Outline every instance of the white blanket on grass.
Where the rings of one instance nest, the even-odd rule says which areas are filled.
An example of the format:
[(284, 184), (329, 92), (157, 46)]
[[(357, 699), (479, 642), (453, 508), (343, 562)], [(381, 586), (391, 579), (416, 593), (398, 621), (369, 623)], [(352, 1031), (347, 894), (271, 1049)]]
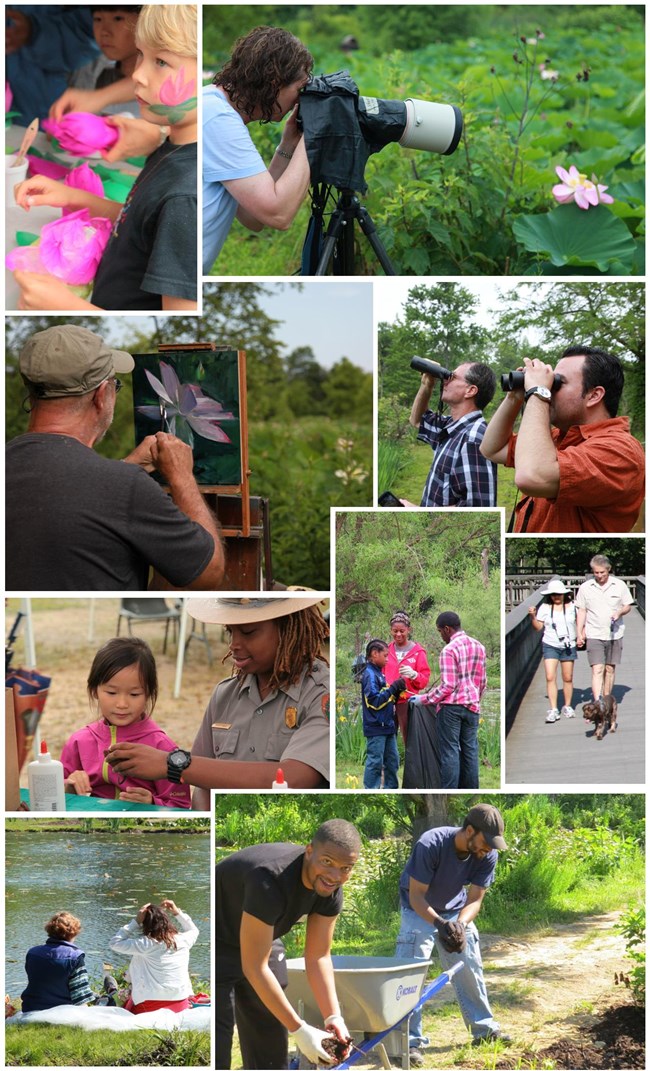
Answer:
[(77, 1026), (89, 1030), (102, 1029), (116, 1031), (123, 1031), (147, 1029), (210, 1031), (213, 1011), (210, 1006), (200, 1006), (176, 1013), (168, 1009), (161, 1009), (151, 1012), (136, 1015), (122, 1008), (112, 1007), (95, 1007), (64, 1005), (45, 1010), (24, 1013), (20, 1012), (5, 1021), (7, 1026), (39, 1022), (65, 1026)]

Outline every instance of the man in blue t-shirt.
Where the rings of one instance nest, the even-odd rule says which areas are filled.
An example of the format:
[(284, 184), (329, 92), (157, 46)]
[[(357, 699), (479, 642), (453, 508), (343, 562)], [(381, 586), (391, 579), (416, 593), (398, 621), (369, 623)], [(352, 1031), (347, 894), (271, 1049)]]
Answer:
[[(250, 230), (259, 231), (265, 226), (283, 230), (292, 222), (309, 186), (310, 172), (302, 134), (297, 124), (297, 104), (299, 93), (309, 80), (314, 59), (302, 43), (287, 31), (272, 27), (258, 27), (237, 42), (230, 59), (203, 91), (203, 271), (208, 274), (218, 256), (235, 217)], [(246, 128), (251, 121), (277, 122), (291, 112), (268, 170)]]
[[(429, 959), (435, 944), (443, 970), (462, 960), (464, 967), (452, 979), (462, 1016), (473, 1037), (473, 1045), (498, 1038), (504, 1043), (510, 1041), (492, 1015), (484, 982), (478, 932), (474, 923), (486, 892), (493, 881), (499, 850), (506, 850), (503, 819), (497, 807), (479, 803), (468, 812), (462, 827), (439, 827), (426, 831), (417, 842), (400, 879), (401, 928), (397, 940), (396, 955), (408, 959)], [(428, 1043), (422, 1032), (422, 1010), (411, 1015), (409, 1029), (412, 1066), (420, 1066), (423, 1061), (417, 1050)]]

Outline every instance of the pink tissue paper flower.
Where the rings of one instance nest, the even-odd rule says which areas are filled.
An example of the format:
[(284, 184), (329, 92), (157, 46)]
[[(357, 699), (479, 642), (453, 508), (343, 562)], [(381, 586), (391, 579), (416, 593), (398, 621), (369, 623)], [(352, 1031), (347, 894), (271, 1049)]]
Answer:
[(11, 109), (13, 98), (12, 90), (8, 82), (6, 82), (5, 87), (5, 112), (8, 113)]
[(51, 178), (58, 181), (64, 179), (69, 172), (69, 168), (57, 163), (31, 154), (27, 154), (29, 176), (40, 175)]
[[(69, 171), (64, 180), (64, 184), (69, 187), (86, 191), (99, 197), (103, 197), (104, 193), (103, 184), (100, 178), (87, 163), (83, 164)], [(69, 208), (63, 208), (63, 215), (69, 215), (76, 210)]]
[(558, 165), (555, 170), (562, 182), (553, 187), (552, 192), (559, 204), (570, 203), (573, 199), (580, 209), (588, 210), (590, 206), (595, 206), (601, 203), (614, 204), (614, 198), (605, 192), (609, 187), (597, 182), (596, 176), (592, 174), (592, 180), (588, 180), (586, 176), (578, 171), (575, 165), (571, 165), (569, 171)]
[(80, 156), (87, 156), (96, 151), (110, 149), (118, 140), (119, 132), (102, 117), (88, 113), (73, 113), (66, 114), (59, 122), (48, 119), (42, 120), (43, 129), (49, 134), (57, 139), (62, 149), (70, 154)]
[(18, 269), (36, 272), (48, 272), (69, 285), (83, 285), (92, 282), (111, 232), (112, 222), (105, 218), (90, 218), (88, 209), (84, 209), (42, 226), (39, 246), (16, 248), (6, 258), (6, 266), (12, 271)]

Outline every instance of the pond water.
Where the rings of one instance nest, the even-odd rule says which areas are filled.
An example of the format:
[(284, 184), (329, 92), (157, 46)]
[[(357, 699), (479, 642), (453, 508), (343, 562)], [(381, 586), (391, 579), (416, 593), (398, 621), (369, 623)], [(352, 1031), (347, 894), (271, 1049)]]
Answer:
[(190, 975), (197, 982), (210, 979), (210, 839), (208, 834), (137, 833), (81, 834), (62, 832), (6, 832), (6, 881), (5, 992), (17, 997), (27, 983), (23, 960), (28, 947), (46, 942), (44, 923), (59, 910), (67, 910), (78, 917), (84, 925), (76, 943), (84, 950), (92, 987), (102, 978), (104, 963), (126, 968), (129, 958), (111, 952), (107, 942), (128, 922), (143, 904), (169, 898), (190, 915), (201, 932), (190, 954)]

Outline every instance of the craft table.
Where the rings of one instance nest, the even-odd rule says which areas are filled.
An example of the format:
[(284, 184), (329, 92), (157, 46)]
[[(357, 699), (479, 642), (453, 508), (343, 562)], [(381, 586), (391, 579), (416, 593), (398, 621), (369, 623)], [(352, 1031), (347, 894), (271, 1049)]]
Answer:
[[(44, 206), (32, 208), (28, 212), (18, 206), (5, 208), (5, 254), (16, 248), (16, 231), (22, 231), (39, 234), (43, 225), (61, 217), (61, 209)], [(43, 131), (39, 131), (30, 150), (37, 149), (40, 154), (68, 168), (74, 168), (84, 163), (99, 164), (104, 168), (135, 177), (141, 169), (126, 161), (108, 163), (98, 153), (91, 157), (78, 157), (54, 148)], [(20, 293), (12, 272), (5, 268), (5, 311), (16, 311)], [(18, 151), (26, 128), (19, 125), (13, 125), (5, 129), (5, 143), (7, 150)]]
[[(66, 794), (66, 812), (77, 811), (92, 812), (97, 814), (112, 812), (153, 812), (171, 814), (178, 816), (190, 813), (189, 809), (163, 807), (158, 805), (140, 803), (83, 796), (75, 794)], [(20, 793), (21, 801), (29, 806), (29, 791), (21, 788)], [(30, 814), (38, 814), (42, 812), (30, 812)]]

